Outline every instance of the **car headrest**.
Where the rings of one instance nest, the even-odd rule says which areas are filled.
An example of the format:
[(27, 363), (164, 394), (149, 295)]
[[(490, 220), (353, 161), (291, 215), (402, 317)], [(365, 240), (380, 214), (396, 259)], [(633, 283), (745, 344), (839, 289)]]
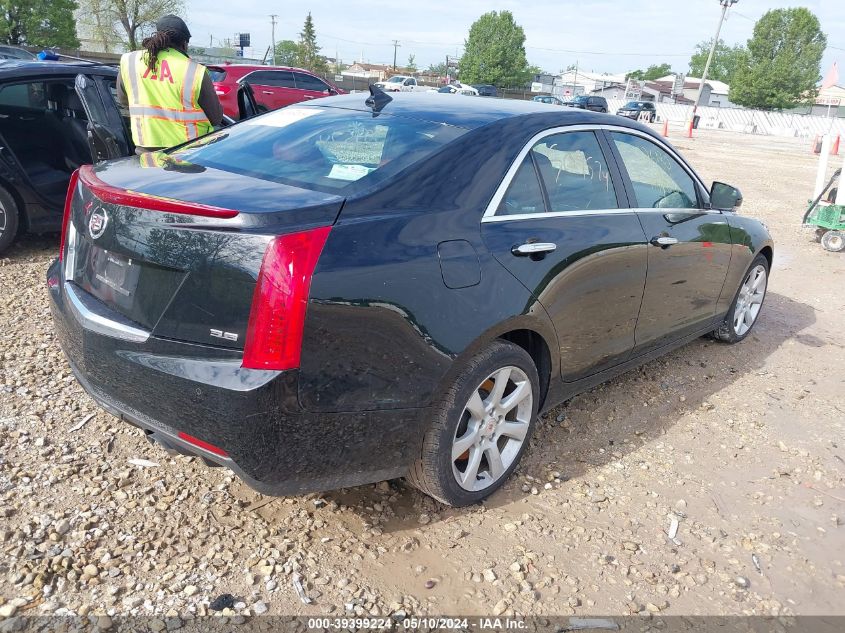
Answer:
[(66, 103), (66, 109), (69, 115), (76, 117), (80, 117), (84, 116), (84, 107), (79, 97), (75, 91), (72, 91), (67, 94)]
[(66, 105), (68, 93), (68, 89), (65, 84), (57, 82), (48, 83), (47, 94), (47, 109), (53, 111), (61, 111)]

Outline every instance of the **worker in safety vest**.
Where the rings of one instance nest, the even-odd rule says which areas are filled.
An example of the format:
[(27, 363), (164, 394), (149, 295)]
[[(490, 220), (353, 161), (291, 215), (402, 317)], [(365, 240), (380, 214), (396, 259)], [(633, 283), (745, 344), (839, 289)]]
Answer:
[(129, 109), (132, 136), (138, 153), (170, 147), (206, 134), (222, 123), (223, 111), (209, 74), (204, 66), (190, 59), (186, 52), (191, 35), (184, 21), (176, 15), (165, 15), (156, 22), (157, 33), (142, 41), (144, 49), (122, 55), (117, 89), (119, 102)]

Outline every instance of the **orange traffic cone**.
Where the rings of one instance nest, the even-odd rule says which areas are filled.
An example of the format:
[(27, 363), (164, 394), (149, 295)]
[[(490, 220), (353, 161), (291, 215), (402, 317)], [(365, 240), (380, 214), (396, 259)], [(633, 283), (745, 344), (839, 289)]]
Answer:
[(831, 151), (831, 155), (836, 156), (840, 155), (839, 154), (840, 139), (840, 135), (837, 135), (833, 143)]
[(665, 121), (664, 119), (664, 124), (662, 133), (663, 137), (664, 137), (668, 138), (669, 134), (668, 129), (668, 119), (666, 119)]
[(691, 119), (688, 124), (687, 133), (687, 137), (692, 139), (693, 135), (693, 122)]

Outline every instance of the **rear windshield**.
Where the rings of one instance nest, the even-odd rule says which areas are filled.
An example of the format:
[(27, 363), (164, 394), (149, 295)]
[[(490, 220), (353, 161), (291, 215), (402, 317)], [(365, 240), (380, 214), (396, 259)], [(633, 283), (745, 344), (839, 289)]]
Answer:
[(630, 109), (639, 109), (643, 107), (645, 107), (645, 103), (632, 101), (633, 102), (629, 102), (623, 107)]
[(208, 70), (210, 75), (213, 82), (219, 82), (224, 80), (226, 76), (226, 71), (218, 68), (213, 67), (209, 67)]
[(432, 154), (441, 147), (465, 133), (465, 129), (444, 124), (383, 114), (374, 117), (373, 112), (320, 107), (296, 107), (290, 106), (208, 135), (173, 151), (174, 156), (190, 163), (290, 185), (322, 191), (348, 194), (351, 190), (365, 188)]

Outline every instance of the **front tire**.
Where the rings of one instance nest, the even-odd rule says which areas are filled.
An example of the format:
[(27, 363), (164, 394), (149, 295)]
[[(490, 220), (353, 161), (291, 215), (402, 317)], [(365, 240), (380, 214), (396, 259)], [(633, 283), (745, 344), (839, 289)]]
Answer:
[(424, 439), (420, 456), (409, 469), (408, 481), (423, 492), (451, 506), (465, 506), (482, 500), (499, 488), (513, 471), (527, 446), (535, 425), (540, 397), (538, 372), (530, 355), (520, 347), (504, 341), (495, 341), (470, 360), (434, 409), (434, 420)]
[(728, 312), (723, 322), (712, 334), (713, 338), (732, 344), (740, 342), (749, 335), (759, 316), (766, 295), (769, 270), (768, 260), (762, 255), (758, 255), (752, 262), (739, 288)]
[(13, 197), (4, 187), (0, 186), (0, 255), (14, 242), (19, 226), (19, 212), (18, 207)]

